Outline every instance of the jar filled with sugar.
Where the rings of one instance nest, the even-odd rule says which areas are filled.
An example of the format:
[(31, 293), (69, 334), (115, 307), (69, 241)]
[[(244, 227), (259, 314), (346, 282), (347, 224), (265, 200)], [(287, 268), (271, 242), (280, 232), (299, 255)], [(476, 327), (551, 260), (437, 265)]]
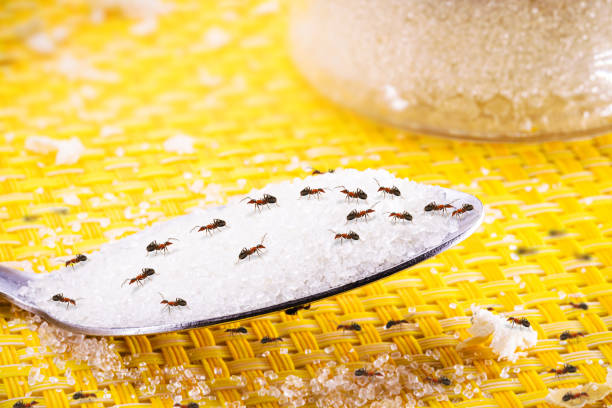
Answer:
[(292, 57), (300, 71), (323, 94), (338, 103), (365, 115), (405, 129), (444, 136), (481, 140), (527, 141), (584, 137), (612, 131), (612, 0), (577, 1), (571, 0), (292, 0), (290, 39)]

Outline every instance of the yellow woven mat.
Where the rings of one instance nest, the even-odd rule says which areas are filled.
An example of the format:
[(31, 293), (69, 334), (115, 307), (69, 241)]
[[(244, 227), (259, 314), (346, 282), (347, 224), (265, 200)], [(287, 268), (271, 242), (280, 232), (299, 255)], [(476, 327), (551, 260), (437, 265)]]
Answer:
[[(486, 205), (488, 217), (479, 232), (456, 248), (386, 280), (317, 304), (295, 317), (277, 314), (244, 322), (250, 335), (229, 337), (218, 327), (164, 335), (111, 339), (121, 357), (132, 367), (144, 362), (143, 378), (180, 364), (206, 376), (211, 392), (210, 406), (236, 401), (249, 405), (276, 406), (275, 399), (254, 392), (261, 386), (255, 379), (272, 369), (282, 379), (291, 374), (307, 378), (329, 361), (366, 362), (395, 343), (399, 351), (432, 362), (431, 351), (438, 351), (444, 368), (462, 363), (454, 345), (468, 337), (469, 317), (463, 317), (471, 304), (494, 305), (499, 312), (518, 310), (531, 321), (541, 338), (537, 347), (514, 364), (498, 363), (476, 365), (489, 376), (478, 393), (470, 401), (460, 396), (447, 403), (429, 397), (424, 404), (433, 407), (546, 406), (547, 385), (566, 386), (605, 379), (604, 365), (612, 361), (612, 284), (612, 136), (574, 142), (521, 145), (461, 143), (414, 135), (370, 123), (331, 105), (312, 91), (296, 73), (285, 51), (286, 2), (267, 1), (174, 1), (174, 9), (156, 19), (127, 19), (119, 9), (103, 18), (79, 1), (10, 1), (0, 4), (0, 232), (0, 262), (36, 271), (56, 268), (55, 257), (93, 250), (109, 239), (118, 238), (158, 220), (172, 217), (273, 181), (306, 174), (301, 165), (324, 169), (338, 167), (383, 167), (420, 182), (456, 188), (479, 196)], [(135, 380), (96, 382), (86, 364), (71, 363), (73, 384), (51, 350), (33, 351), (39, 336), (15, 321), (15, 313), (6, 305), (0, 307), (0, 401), (3, 408), (28, 395), (48, 407), (67, 407), (75, 390), (100, 390), (101, 401), (90, 405), (172, 406), (162, 395), (173, 376), (168, 374), (154, 395), (143, 395)], [(86, 149), (75, 164), (55, 164), (55, 155), (24, 150), (25, 140), (34, 135), (64, 139), (78, 137)], [(381, 327), (390, 318), (401, 318), (409, 307), (417, 311), (411, 320), (419, 329), (385, 332)], [(273, 351), (263, 357), (258, 339), (265, 335), (290, 338), (288, 353)], [(560, 362), (570, 362), (578, 367), (578, 375), (559, 383), (542, 374)], [(164, 141), (181, 133), (194, 138), (193, 153), (171, 153), (164, 148)], [(557, 339), (563, 330), (582, 331), (588, 335), (562, 346)], [(340, 322), (359, 322), (364, 329), (359, 335), (334, 331)], [(43, 382), (31, 387), (27, 380), (31, 367), (40, 367)], [(590, 303), (586, 313), (568, 306), (569, 300)], [(334, 345), (333, 354), (322, 350)], [(234, 381), (241, 374), (247, 382)]]

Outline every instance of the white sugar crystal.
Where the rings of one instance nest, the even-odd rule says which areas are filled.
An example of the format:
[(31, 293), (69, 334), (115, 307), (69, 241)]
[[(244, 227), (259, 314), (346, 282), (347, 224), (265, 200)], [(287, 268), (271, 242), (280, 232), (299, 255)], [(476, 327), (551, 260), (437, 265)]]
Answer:
[(76, 163), (84, 152), (85, 148), (78, 137), (73, 137), (69, 139), (58, 140), (42, 136), (29, 136), (25, 142), (25, 148), (36, 153), (45, 154), (56, 152), (55, 165), (68, 164), (72, 164)]
[(51, 36), (43, 32), (37, 32), (27, 37), (26, 42), (27, 46), (34, 51), (43, 54), (48, 54), (52, 53), (55, 49), (55, 42)]
[(194, 140), (193, 138), (187, 135), (179, 134), (166, 140), (163, 145), (164, 148), (167, 152), (183, 154), (191, 154), (195, 152), (195, 150), (193, 146)]
[(206, 45), (210, 49), (216, 49), (221, 47), (227, 44), (231, 39), (230, 34), (226, 31), (219, 27), (211, 27), (205, 32), (203, 39)]
[[(385, 170), (338, 170), (332, 174), (319, 175), (271, 185), (262, 190), (249, 192), (249, 196), (260, 199), (265, 192), (278, 198), (278, 204), (256, 210), (250, 205), (237, 199), (224, 207), (201, 210), (157, 224), (130, 236), (104, 245), (96, 252), (87, 255), (87, 261), (59, 270), (32, 282), (23, 292), (45, 311), (67, 322), (99, 327), (118, 327), (186, 322), (248, 311), (300, 298), (356, 281), (399, 264), (428, 248), (439, 244), (459, 227), (457, 218), (449, 215), (426, 213), (422, 208), (431, 201), (448, 202), (444, 190), (394, 177)], [(368, 193), (367, 203), (348, 202), (335, 186), (343, 185), (351, 190), (361, 188)], [(523, 344), (521, 335), (533, 332), (515, 327), (511, 330), (510, 345), (501, 348), (503, 356)], [(226, 220), (227, 226), (210, 235), (192, 230), (196, 226), (210, 224), (214, 218)], [(265, 234), (263, 254), (239, 261), (238, 255), (242, 248), (258, 245)], [(367, 222), (360, 220), (347, 222), (346, 215), (355, 208), (362, 210), (373, 206), (375, 210)], [(169, 238), (175, 238), (167, 253), (147, 253), (145, 247), (153, 241), (164, 242)], [(392, 199), (379, 193), (375, 178), (384, 186), (397, 186), (403, 196)], [(153, 268), (156, 273), (140, 285), (123, 283), (139, 274), (143, 268)], [(318, 198), (301, 198), (299, 192), (306, 186), (329, 189)], [(407, 211), (414, 217), (412, 222), (393, 222), (386, 213)], [(185, 299), (189, 307), (163, 308), (160, 293), (168, 300)], [(49, 300), (58, 292), (76, 300), (76, 306), (67, 306)], [(341, 242), (329, 230), (344, 233), (354, 230), (361, 239)], [(280, 348), (279, 353), (288, 353), (287, 348)], [(145, 215), (151, 210), (141, 209)]]

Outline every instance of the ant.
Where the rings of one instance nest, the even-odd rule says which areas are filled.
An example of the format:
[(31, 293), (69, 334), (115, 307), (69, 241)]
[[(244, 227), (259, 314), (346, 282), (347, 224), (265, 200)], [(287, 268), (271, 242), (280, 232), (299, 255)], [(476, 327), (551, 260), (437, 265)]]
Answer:
[(561, 229), (552, 229), (547, 233), (552, 237), (556, 237), (563, 236), (566, 232), (565, 230)]
[(361, 369), (357, 369), (354, 373), (355, 376), (360, 377), (366, 377), (383, 376), (383, 374), (379, 372), (372, 370), (368, 370), (365, 368), (359, 368)]
[(451, 384), (451, 380), (448, 378), (444, 376), (442, 376), (438, 378), (428, 377), (426, 377), (425, 380), (431, 383), (436, 384), (441, 384), (445, 386), (450, 386)]
[(247, 334), (248, 330), (244, 327), (239, 327), (237, 328), (230, 328), (225, 330), (225, 332), (233, 334)]
[(383, 193), (383, 197), (387, 195), (388, 194), (392, 196), (397, 196), (397, 197), (401, 196), (401, 193), (397, 186), (387, 187), (381, 186), (379, 182), (375, 178), (376, 183), (378, 184), (379, 188), (376, 192), (381, 192)]
[(78, 254), (73, 258), (66, 261), (65, 264), (66, 267), (70, 265), (74, 267), (74, 265), (80, 262), (86, 261), (88, 259), (85, 255), (81, 254)]
[(79, 391), (72, 395), (74, 400), (89, 398), (95, 398), (97, 397), (96, 393), (85, 393), (81, 391)]
[(395, 220), (393, 221), (399, 220), (412, 221), (413, 218), (412, 215), (405, 211), (401, 213), (395, 212), (393, 212), (389, 213), (389, 217), (391, 217)]
[(148, 277), (149, 277), (155, 274), (155, 270), (151, 268), (143, 268), (141, 273), (135, 277), (130, 279), (126, 279), (122, 284), (122, 286), (127, 282), (129, 281), (129, 285), (136, 283), (139, 285), (142, 285), (142, 281)]
[(438, 204), (434, 201), (435, 202), (431, 202), (424, 207), (424, 211), (428, 212), (435, 211), (441, 211), (445, 214), (447, 209), (452, 208), (456, 208), (450, 204)]
[(556, 369), (554, 368), (549, 370), (549, 373), (553, 373), (557, 375), (559, 375), (569, 373), (573, 373), (577, 372), (577, 367), (570, 364), (566, 364), (562, 367), (564, 368)]
[(399, 325), (403, 323), (409, 323), (404, 319), (400, 320), (390, 320), (386, 323), (385, 328), (388, 329), (389, 329), (394, 326)]
[(587, 253), (578, 253), (575, 255), (577, 259), (585, 261), (589, 261), (593, 260), (593, 256), (591, 254)]
[(508, 317), (507, 320), (507, 321), (511, 322), (514, 327), (515, 323), (516, 325), (523, 326), (527, 328), (531, 326), (530, 321), (523, 317), (523, 318)]
[(583, 397), (587, 397), (589, 395), (585, 392), (574, 393), (568, 392), (562, 397), (562, 401), (567, 402), (571, 400), (576, 399)]
[(250, 197), (247, 197), (240, 201), (249, 200), (246, 204), (253, 204), (255, 208), (255, 209), (259, 209), (261, 212), (261, 208), (265, 205), (273, 204), (277, 203), (277, 198), (273, 196), (268, 194), (264, 194), (263, 198), (259, 199), (254, 199)]
[(267, 234), (264, 234), (260, 243), (260, 244), (257, 245), (253, 247), (247, 249), (246, 247), (241, 250), (238, 257), (240, 261), (256, 253), (260, 255), (261, 255), (261, 249), (265, 249), (266, 248), (263, 244), (265, 238)]
[(359, 199), (366, 200), (367, 198), (367, 193), (365, 193), (362, 189), (358, 188), (354, 191), (350, 191), (345, 188), (347, 187), (342, 186), (338, 186), (334, 188), (342, 188), (341, 193), (345, 194), (347, 200), (349, 200), (352, 198), (359, 200)]
[(560, 335), (559, 339), (562, 341), (572, 339), (579, 337), (584, 337), (584, 333), (580, 332), (572, 333), (569, 331), (565, 331)]
[(174, 244), (170, 241), (173, 240), (178, 241), (178, 239), (173, 238), (169, 238), (163, 243), (158, 243), (155, 241), (153, 241), (147, 245), (146, 249), (148, 253), (153, 252), (162, 251), (166, 254), (168, 250), (168, 246)]
[(207, 225), (203, 226), (196, 226), (190, 231), (193, 232), (193, 230), (197, 229), (197, 232), (205, 231), (206, 234), (211, 234), (212, 236), (212, 231), (220, 228), (226, 226), (226, 222), (224, 220), (218, 219), (213, 219), (213, 222)]
[(303, 197), (312, 195), (316, 195), (318, 199), (319, 198), (321, 193), (325, 193), (325, 189), (323, 188), (317, 188), (313, 189), (309, 187), (305, 187), (304, 189), (300, 191), (300, 196)]
[(454, 215), (460, 216), (460, 215), (473, 210), (474, 208), (472, 204), (469, 204), (465, 203), (461, 208), (454, 210), (451, 216), (456, 216)]
[(342, 240), (359, 240), (360, 238), (358, 234), (352, 230), (347, 233), (337, 233), (331, 230), (330, 229), (331, 232), (335, 234), (334, 240), (335, 239), (341, 239), (341, 243), (343, 242)]
[[(165, 304), (165, 307), (167, 307), (169, 312), (171, 307), (177, 307), (181, 306), (182, 307), (186, 307), (187, 303), (184, 299), (180, 298), (177, 298), (173, 301), (172, 301), (164, 299), (159, 303), (161, 304)], [(163, 299), (163, 294), (162, 297)]]
[(283, 341), (282, 337), (280, 337), (272, 338), (268, 336), (265, 336), (260, 340), (261, 344), (271, 343), (279, 341)]
[(60, 294), (56, 294), (50, 299), (53, 301), (65, 303), (66, 303), (67, 308), (71, 303), (74, 306), (76, 306), (76, 301), (73, 299), (65, 297), (62, 293), (58, 293)]
[(36, 401), (32, 401), (28, 403), (27, 403), (22, 400), (20, 400), (13, 404), (13, 408), (30, 408), (36, 405), (40, 403)]
[(584, 303), (585, 302), (578, 303), (570, 302), (569, 304), (574, 308), (578, 309), (587, 310), (588, 310), (588, 304)]
[(343, 329), (341, 330), (361, 331), (361, 326), (357, 323), (352, 323), (348, 324), (341, 324), (337, 326), (337, 330)]
[(352, 210), (346, 217), (347, 221), (356, 220), (360, 218), (365, 218), (363, 219), (367, 221), (367, 217), (372, 213), (376, 211), (373, 208), (377, 203), (370, 208), (365, 210), (360, 211), (356, 209)]
[(534, 248), (526, 247), (520, 246), (522, 247), (518, 247), (516, 253), (519, 255), (533, 255), (537, 253), (538, 253), (538, 249)]
[(199, 408), (199, 406), (197, 403), (193, 402), (186, 404), (180, 404), (178, 403), (174, 404), (174, 407), (181, 408)]
[(285, 314), (290, 315), (296, 315), (299, 310), (309, 310), (311, 306), (310, 304), (306, 305), (301, 305), (290, 308), (285, 310)]
[[(320, 172), (322, 171), (312, 168), (311, 167), (312, 171), (312, 175), (320, 175), (326, 173), (324, 172)], [(333, 169), (329, 169), (325, 172), (328, 173), (333, 173), (336, 171)]]

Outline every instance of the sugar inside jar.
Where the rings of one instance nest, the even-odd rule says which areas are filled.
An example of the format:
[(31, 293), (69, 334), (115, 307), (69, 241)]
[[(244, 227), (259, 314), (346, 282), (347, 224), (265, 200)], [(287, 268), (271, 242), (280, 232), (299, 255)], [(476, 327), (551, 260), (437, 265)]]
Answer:
[(318, 90), (336, 102), (366, 115), (403, 128), (446, 136), (492, 140), (540, 140), (592, 135), (612, 131), (612, 0), (577, 1), (573, 0), (471, 0), (467, 1), (449, 0), (293, 0), (290, 27), (291, 54), (299, 69)]

